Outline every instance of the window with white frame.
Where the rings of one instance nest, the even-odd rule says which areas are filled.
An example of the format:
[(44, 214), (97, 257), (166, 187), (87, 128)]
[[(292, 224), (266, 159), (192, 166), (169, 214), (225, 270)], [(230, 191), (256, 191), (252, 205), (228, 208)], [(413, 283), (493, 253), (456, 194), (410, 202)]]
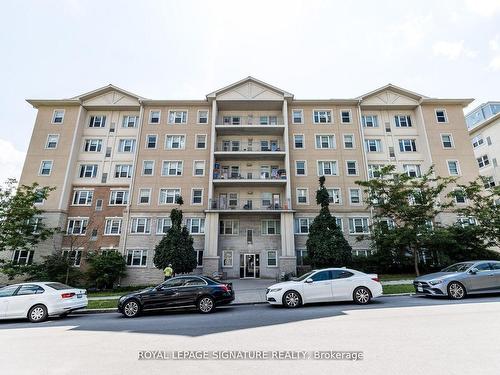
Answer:
[(339, 188), (327, 188), (327, 191), (329, 195), (329, 203), (336, 204), (342, 204), (341, 193), (341, 189)]
[(193, 234), (204, 234), (205, 232), (205, 219), (203, 218), (187, 218), (186, 221), (186, 226), (190, 233)]
[(174, 111), (169, 111), (169, 124), (186, 124), (187, 122), (187, 111), (182, 111), (172, 110)]
[(168, 150), (180, 149), (184, 149), (185, 147), (185, 135), (167, 135), (166, 138), (165, 148)]
[(72, 204), (75, 205), (90, 206), (92, 203), (93, 194), (93, 190), (81, 190), (79, 189), (74, 191)]
[(229, 268), (233, 267), (233, 251), (229, 250), (223, 250), (223, 252), (222, 267)]
[(35, 198), (34, 203), (37, 204), (43, 204), (44, 202), (44, 194), (42, 189), (36, 189), (35, 192)]
[(457, 176), (460, 174), (459, 165), (457, 160), (448, 160), (447, 163), (449, 174), (452, 176)]
[(12, 260), (13, 264), (20, 265), (27, 265), (32, 264), (34, 255), (34, 250), (16, 250), (13, 252), (13, 256)]
[(490, 163), (488, 156), (489, 155), (483, 155), (477, 158), (476, 158), (479, 168), (483, 168), (489, 165)]
[(456, 203), (459, 204), (464, 204), (468, 201), (467, 200), (465, 193), (463, 189), (455, 189), (454, 192), (453, 196)]
[(296, 110), (292, 110), (292, 123), (295, 124), (302, 124), (303, 122), (303, 110), (301, 109), (294, 109)]
[(111, 190), (110, 194), (110, 198), (109, 205), (123, 205), (128, 204), (129, 192), (128, 190)]
[(198, 110), (198, 118), (197, 123), (200, 124), (208, 124), (208, 120), (209, 112), (208, 110)]
[(132, 174), (132, 165), (130, 164), (117, 164), (115, 167), (115, 172), (114, 177), (117, 178), (131, 178)]
[(87, 152), (101, 152), (102, 148), (102, 139), (86, 139), (85, 142), (84, 147), (84, 151)]
[(175, 204), (181, 193), (181, 190), (177, 188), (162, 188), (161, 190), (160, 188), (159, 199), (159, 203), (162, 204)]
[(343, 135), (344, 147), (346, 149), (353, 149), (354, 147), (354, 135), (352, 134), (345, 134)]
[(53, 165), (53, 161), (49, 160), (43, 160), (40, 165), (39, 175), (42, 176), (50, 176), (52, 169)]
[(126, 262), (127, 266), (132, 267), (146, 267), (147, 263), (147, 250), (127, 250), (127, 258)]
[(482, 136), (483, 135), (477, 135), (479, 136), (475, 136), (472, 140), (472, 144), (474, 148), (476, 148), (484, 144), (484, 140)]
[(150, 113), (149, 120), (149, 124), (158, 124), (160, 123), (161, 115), (161, 111), (159, 110), (151, 110)]
[(203, 160), (195, 160), (193, 163), (193, 175), (196, 176), (204, 176), (205, 174), (205, 161)]
[(439, 123), (446, 123), (447, 121), (447, 115), (445, 110), (443, 109), (436, 109), (435, 112), (436, 117), (436, 121)]
[(308, 189), (306, 188), (298, 188), (296, 189), (297, 193), (297, 203), (300, 204), (307, 204), (308, 202)]
[(400, 152), (415, 152), (417, 151), (416, 147), (416, 143), (415, 139), (400, 139), (399, 142), (399, 146)]
[(98, 166), (97, 164), (81, 164), (80, 167), (79, 177), (82, 178), (94, 178), (97, 176)]
[(156, 149), (157, 143), (157, 135), (153, 134), (150, 134), (146, 136), (146, 148), (149, 149)]
[(67, 232), (65, 232), (69, 235), (85, 235), (88, 223), (88, 218), (68, 218), (67, 228)]
[(222, 235), (238, 235), (239, 233), (239, 221), (237, 220), (222, 220), (220, 221), (219, 234)]
[(61, 124), (63, 123), (65, 111), (63, 110), (55, 110), (53, 113), (52, 123), (55, 124)]
[(238, 206), (238, 193), (233, 192), (229, 192), (231, 193), (228, 193), (228, 203), (229, 207), (233, 207), (233, 208)]
[(239, 116), (224, 116), (223, 119), (223, 124), (226, 125), (241, 125), (241, 117)]
[(83, 250), (63, 250), (62, 253), (63, 258), (68, 259), (71, 261), (74, 266), (79, 267), (81, 263), (82, 251)]
[(351, 122), (351, 110), (341, 110), (341, 123), (346, 124), (352, 123)]
[(342, 232), (344, 231), (343, 224), (343, 219), (340, 217), (335, 217), (336, 221), (336, 224)]
[(378, 178), (380, 177), (380, 171), (383, 166), (384, 165), (378, 164), (368, 164), (368, 177), (369, 179)]
[(183, 171), (183, 162), (181, 161), (170, 161), (166, 160), (168, 161), (163, 161), (162, 170), (162, 176), (181, 176)]
[(304, 135), (302, 134), (294, 134), (294, 148), (297, 149), (303, 149), (304, 147)]
[(145, 176), (153, 176), (154, 174), (154, 161), (152, 160), (144, 160), (143, 162), (142, 175)]
[(398, 127), (412, 127), (411, 118), (409, 115), (396, 115), (395, 117), (394, 115), (395, 126)]
[(46, 149), (56, 149), (58, 144), (59, 138), (59, 134), (49, 134), (47, 137), (46, 145)]
[(346, 160), (346, 165), (347, 175), (353, 176), (357, 176), (358, 175), (357, 162), (357, 161), (352, 160), (348, 160), (347, 162)]
[(191, 203), (194, 205), (199, 205), (203, 203), (203, 189), (192, 189), (192, 196)]
[(126, 116), (124, 116), (122, 120), (122, 127), (127, 128), (134, 128), (138, 126), (138, 116), (128, 115)]
[(308, 234), (309, 232), (309, 228), (311, 223), (311, 219), (309, 218), (296, 218), (295, 221), (294, 230), (295, 228), (295, 234)]
[(305, 176), (306, 174), (306, 161), (301, 160), (297, 160), (296, 162), (295, 160), (296, 168), (296, 175), (299, 176)]
[(335, 149), (335, 139), (334, 135), (316, 135), (316, 148), (319, 149)]
[(114, 218), (106, 218), (105, 225), (104, 234), (107, 235), (120, 235), (121, 233), (122, 218), (116, 217), (112, 217)]
[(267, 266), (270, 267), (276, 267), (278, 266), (277, 261), (278, 263), (277, 256), (277, 251), (275, 250), (268, 250), (267, 253)]
[(326, 123), (332, 123), (332, 111), (330, 110), (314, 110), (313, 113), (313, 121), (315, 124)]
[(151, 218), (145, 217), (133, 217), (131, 220), (131, 224), (130, 233), (137, 234), (150, 234)]
[(369, 234), (369, 229), (368, 218), (364, 217), (352, 217), (348, 219), (349, 225), (349, 233), (352, 234)]
[(205, 134), (197, 134), (196, 137), (196, 141), (195, 145), (196, 149), (206, 149), (207, 135)]
[(172, 223), (170, 218), (168, 217), (158, 217), (157, 220), (157, 226), (156, 233), (159, 234), (166, 234), (171, 227), (172, 227)]
[(361, 193), (360, 189), (356, 188), (350, 188), (349, 191), (349, 196), (350, 204), (354, 204), (356, 205), (361, 203)]
[(453, 148), (453, 139), (451, 134), (441, 134), (441, 139), (443, 148)]
[(272, 193), (268, 192), (262, 192), (261, 195), (261, 206), (264, 207), (270, 207), (272, 204)]
[(378, 127), (378, 119), (376, 115), (363, 115), (362, 118), (362, 126), (365, 127)]
[(463, 227), (466, 227), (472, 225), (476, 225), (477, 223), (476, 219), (474, 217), (470, 217), (460, 216), (458, 217), (457, 218), (457, 223)]
[(404, 164), (403, 167), (405, 173), (410, 177), (414, 177), (419, 178), (422, 176), (421, 173), (421, 169), (419, 164)]
[(262, 220), (261, 223), (261, 234), (264, 235), (279, 235), (280, 233), (280, 220), (269, 219), (267, 220)]
[(95, 116), (90, 116), (89, 124), (89, 128), (104, 128), (105, 126), (106, 120), (106, 116), (102, 115), (93, 115)]
[(141, 204), (150, 204), (151, 194), (151, 189), (149, 188), (140, 188), (139, 191), (138, 203)]
[(334, 176), (338, 175), (337, 168), (337, 162), (335, 161), (318, 161), (318, 175), (321, 176)]
[(382, 152), (381, 141), (380, 139), (368, 139), (366, 140), (365, 141), (365, 146), (366, 152)]
[(134, 152), (135, 148), (135, 144), (136, 140), (134, 139), (120, 139), (119, 142), (118, 152), (130, 153)]

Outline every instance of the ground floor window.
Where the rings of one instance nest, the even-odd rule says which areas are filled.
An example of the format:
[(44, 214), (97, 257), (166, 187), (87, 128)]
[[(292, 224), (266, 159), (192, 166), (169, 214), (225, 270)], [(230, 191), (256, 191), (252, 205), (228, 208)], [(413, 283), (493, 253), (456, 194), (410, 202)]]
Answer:
[(297, 249), (296, 252), (297, 266), (301, 266), (308, 265), (307, 252), (307, 250), (305, 249)]
[(202, 267), (203, 265), (203, 255), (204, 251), (202, 250), (194, 250), (196, 251), (197, 263), (197, 267)]
[(80, 250), (63, 250), (62, 254), (64, 258), (68, 258), (73, 261), (73, 265), (77, 267), (80, 266), (81, 261), (82, 251)]
[(21, 265), (27, 265), (32, 263), (34, 254), (34, 250), (15, 250), (13, 255), (13, 259), (12, 260), (14, 264)]
[(270, 250), (268, 251), (267, 252), (267, 266), (270, 267), (277, 267), (277, 251), (275, 250)]
[(352, 255), (356, 256), (360, 256), (367, 257), (372, 254), (372, 251), (369, 249), (353, 249), (352, 251)]
[(349, 233), (352, 234), (369, 234), (368, 218), (364, 217), (359, 217), (357, 218), (349, 218)]
[(127, 253), (127, 258), (126, 262), (127, 266), (145, 267), (147, 262), (147, 250), (128, 250)]
[(225, 267), (233, 267), (233, 251), (228, 250), (224, 250), (223, 253), (223, 262), (222, 266)]

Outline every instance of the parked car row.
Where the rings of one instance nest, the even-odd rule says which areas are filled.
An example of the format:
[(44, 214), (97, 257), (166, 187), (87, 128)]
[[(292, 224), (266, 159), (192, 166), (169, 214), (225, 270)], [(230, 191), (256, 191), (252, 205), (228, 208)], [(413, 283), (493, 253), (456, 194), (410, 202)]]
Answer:
[[(329, 268), (310, 271), (298, 278), (269, 286), (266, 291), (266, 301), (272, 305), (280, 305), (290, 308), (296, 308), (302, 305), (321, 302), (348, 301), (363, 305), (382, 295), (382, 286), (377, 276), (346, 268)], [(129, 293), (120, 297), (118, 301), (118, 311), (128, 318), (136, 317), (143, 312), (175, 308), (196, 307), (201, 314), (212, 313), (217, 307), (231, 303), (236, 298), (232, 283), (218, 280), (207, 276), (195, 275), (187, 275), (172, 278), (155, 287)], [(27, 318), (33, 322), (42, 322), (50, 316), (64, 316), (73, 311), (87, 307), (88, 302), (85, 290), (71, 287), (57, 282), (35, 282), (11, 285), (0, 288), (0, 319)], [(436, 296), (447, 296), (452, 299), (461, 299), (470, 294), (500, 292), (500, 261), (475, 261), (454, 264), (438, 272), (416, 278), (413, 284), (417, 295)]]

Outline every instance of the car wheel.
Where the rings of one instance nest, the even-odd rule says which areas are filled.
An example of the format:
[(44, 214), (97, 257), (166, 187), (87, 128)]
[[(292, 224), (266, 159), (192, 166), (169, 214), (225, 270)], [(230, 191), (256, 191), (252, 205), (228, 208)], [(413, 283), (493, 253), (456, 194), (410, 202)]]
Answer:
[(283, 304), (288, 308), (294, 308), (298, 307), (302, 304), (301, 297), (299, 293), (295, 291), (287, 291), (283, 297)]
[(209, 296), (204, 296), (198, 300), (198, 310), (202, 313), (210, 313), (214, 311), (215, 309), (215, 302), (213, 298)]
[(365, 304), (369, 303), (371, 299), (371, 293), (369, 289), (365, 287), (359, 287), (354, 290), (353, 295), (353, 299), (356, 304), (364, 305)]
[(140, 306), (137, 300), (132, 299), (126, 302), (123, 307), (123, 311), (122, 313), (125, 317), (129, 318), (133, 318), (139, 315), (140, 313)]
[(447, 291), (448, 289), (448, 297), (451, 299), (459, 300), (464, 298), (466, 294), (466, 292), (465, 288), (461, 283), (457, 282), (451, 282), (448, 286)]
[(43, 305), (36, 305), (30, 308), (27, 316), (30, 322), (35, 323), (42, 322), (46, 320), (48, 316), (47, 308)]

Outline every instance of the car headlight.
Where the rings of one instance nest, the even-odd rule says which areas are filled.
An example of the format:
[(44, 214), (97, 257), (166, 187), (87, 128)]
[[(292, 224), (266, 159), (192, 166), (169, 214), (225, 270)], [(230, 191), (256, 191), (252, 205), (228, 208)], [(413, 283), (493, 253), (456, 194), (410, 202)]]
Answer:
[(283, 288), (273, 288), (268, 291), (270, 292), (277, 292), (281, 290)]
[(119, 298), (119, 302), (123, 302), (126, 298), (126, 296), (123, 296)]
[(443, 281), (445, 280), (432, 280), (428, 282), (430, 283), (428, 284), (435, 285), (445, 282)]

